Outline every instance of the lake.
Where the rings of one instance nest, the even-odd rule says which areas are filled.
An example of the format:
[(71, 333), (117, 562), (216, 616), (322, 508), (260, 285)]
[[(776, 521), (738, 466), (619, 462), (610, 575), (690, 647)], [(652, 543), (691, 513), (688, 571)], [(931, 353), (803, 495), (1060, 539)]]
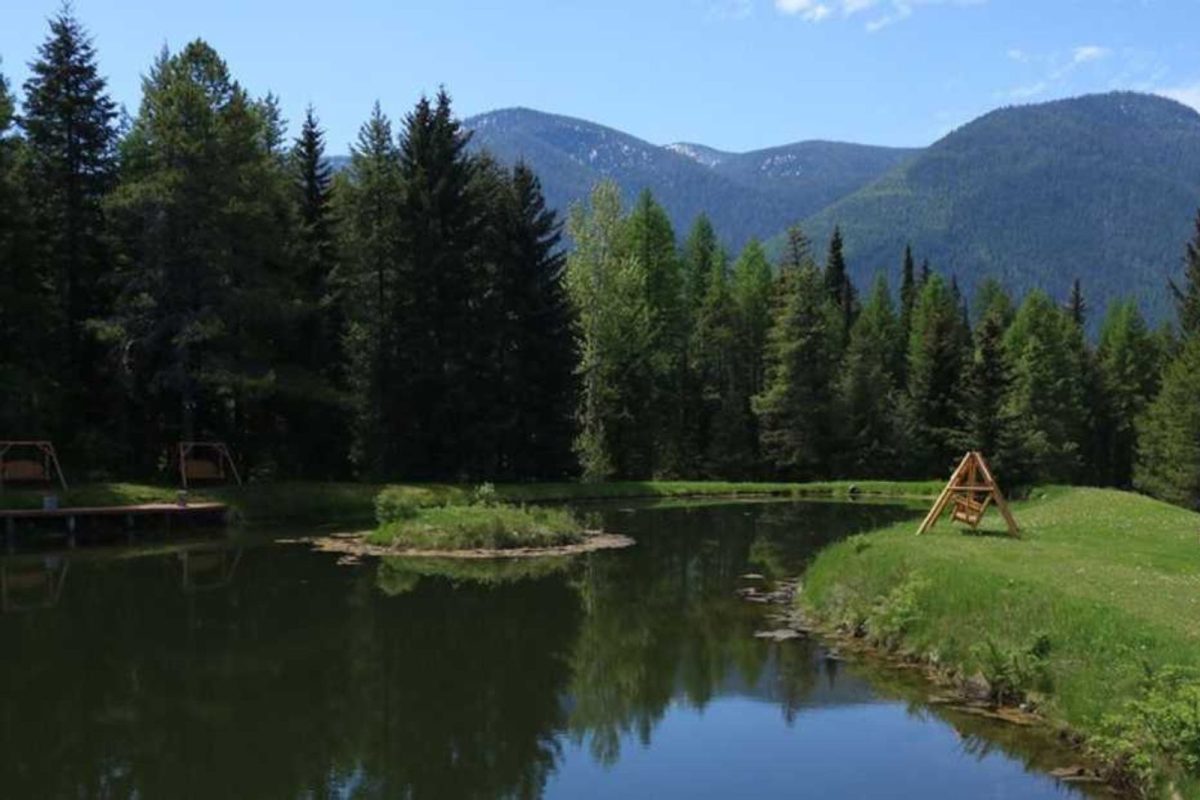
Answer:
[(1071, 762), (1047, 736), (924, 705), (922, 684), (897, 672), (844, 662), (814, 641), (769, 642), (754, 638), (766, 611), (734, 595), (747, 572), (789, 578), (827, 541), (922, 513), (902, 506), (812, 502), (723, 502), (640, 505), (625, 502), (580, 507), (600, 525), (638, 539), (635, 547), (558, 561), (471, 562), (399, 560), (346, 563), (294, 541), (297, 531), (242, 532), (224, 541), (152, 548), (9, 557), (2, 562), (4, 613), (0, 615), (0, 797), (11, 798), (107, 797), (120, 798), (706, 798), (710, 797), (1051, 798), (1084, 796), (1045, 772)]

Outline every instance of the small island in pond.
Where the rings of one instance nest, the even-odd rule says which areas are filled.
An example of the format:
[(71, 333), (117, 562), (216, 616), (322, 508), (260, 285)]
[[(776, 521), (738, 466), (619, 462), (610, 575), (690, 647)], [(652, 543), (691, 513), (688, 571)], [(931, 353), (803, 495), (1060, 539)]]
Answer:
[(485, 484), (475, 490), (468, 501), (428, 506), (402, 489), (385, 489), (375, 498), (377, 529), (368, 532), (334, 535), (317, 540), (314, 544), (318, 549), (350, 555), (423, 556), (450, 558), (499, 558), (572, 555), (595, 550), (621, 548), (635, 543), (628, 537), (587, 530), (571, 511), (553, 507), (516, 505), (499, 502), (491, 485)]

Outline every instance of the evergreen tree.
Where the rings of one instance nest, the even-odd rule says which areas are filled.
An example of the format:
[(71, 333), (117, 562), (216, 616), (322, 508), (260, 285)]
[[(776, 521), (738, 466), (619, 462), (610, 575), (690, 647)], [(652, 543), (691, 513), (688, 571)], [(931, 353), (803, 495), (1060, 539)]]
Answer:
[(348, 356), (347, 383), (354, 406), (351, 458), (361, 473), (381, 477), (398, 458), (385, 428), (385, 416), (400, 381), (394, 317), (405, 310), (399, 299), (400, 226), (397, 213), (401, 197), (399, 155), (392, 137), (391, 123), (376, 102), (369, 120), (360, 129), (356, 143), (351, 149), (351, 161), (343, 191), (337, 193), (342, 244), (347, 274), (344, 281), (349, 318), (344, 347)]
[(1088, 435), (1088, 422), (1085, 405), (1086, 367), (1080, 355), (1084, 352), (1082, 333), (1067, 313), (1054, 305), (1044, 293), (1036, 290), (1027, 296), (1005, 336), (1005, 348), (1013, 368), (1013, 383), (1006, 411), (1019, 421), (1022, 455), (1035, 482), (1069, 482), (1081, 477), (1080, 453)]
[[(1013, 370), (1003, 341), (1008, 325), (1008, 313), (1002, 301), (996, 300), (983, 312), (974, 336), (974, 351), (971, 359), (965, 396), (966, 404), (964, 449), (981, 451), (986, 455), (995, 471), (1003, 475), (1006, 484), (1017, 485), (1027, 481), (1029, 470), (1023, 459), (1020, 424), (1009, 401), (1013, 380)], [(1007, 297), (997, 293), (996, 298)]]
[(687, 368), (687, 317), (684, 305), (684, 276), (673, 230), (667, 214), (648, 191), (643, 191), (624, 223), (623, 251), (646, 273), (647, 304), (655, 322), (655, 337), (650, 354), (654, 372), (649, 405), (634, 419), (641, 428), (646, 451), (644, 457), (653, 475), (682, 476), (696, 457), (688, 433), (690, 413), (693, 409), (690, 401)]
[(575, 398), (575, 351), (572, 314), (564, 280), (565, 258), (560, 246), (561, 226), (555, 213), (546, 207), (539, 180), (527, 166), (518, 162), (506, 184), (506, 197), (500, 215), (495, 302), (502, 315), (496, 339), (499, 380), (494, 396), (501, 409), (501, 433), (497, 473), (510, 479), (561, 478), (572, 472)]
[(705, 213), (697, 217), (687, 237), (683, 250), (685, 302), (691, 316), (696, 316), (706, 300), (709, 286), (715, 267), (718, 250), (717, 237), (711, 222)]
[(1166, 368), (1163, 374), (1161, 390), (1138, 423), (1138, 452), (1134, 483), (1138, 489), (1168, 501), (1193, 508), (1200, 506), (1200, 404), (1195, 401), (1200, 395), (1200, 335), (1191, 335), (1178, 355)]
[(857, 300), (855, 288), (848, 273), (843, 251), (843, 239), (839, 228), (835, 226), (830, 242), (824, 273), (824, 282), (827, 294), (834, 305), (838, 308), (842, 318), (842, 332), (843, 342), (848, 341), (851, 327), (857, 312)]
[(285, 270), (289, 202), (275, 161), (263, 146), (263, 120), (245, 91), (231, 78), (224, 62), (209, 45), (197, 40), (175, 55), (164, 52), (147, 78), (141, 108), (123, 147), (121, 185), (110, 202), (125, 250), (115, 334), (134, 408), (141, 414), (135, 424), (147, 437), (136, 452), (152, 461), (170, 441), (210, 436), (230, 442), (264, 469), (271, 469), (268, 437), (275, 428), (268, 401), (275, 390), (276, 335), (285, 322), (280, 317), (294, 293)]
[(890, 291), (884, 276), (879, 274), (851, 333), (837, 392), (837, 418), (840, 430), (839, 456), (836, 460), (839, 474), (867, 477), (883, 477), (895, 473), (896, 434), (893, 426), (898, 360), (899, 323), (893, 308)]
[(739, 317), (739, 337), (744, 344), (746, 357), (743, 367), (747, 375), (747, 383), (751, 396), (761, 393), (764, 384), (763, 357), (770, 325), (773, 287), (772, 271), (764, 249), (757, 240), (751, 240), (743, 250), (734, 267), (732, 291)]
[(294, 407), (287, 411), (294, 425), (288, 439), (295, 445), (295, 459), (303, 474), (327, 479), (343, 475), (348, 468), (346, 442), (348, 437), (347, 402), (342, 391), (347, 377), (340, 344), (346, 324), (337, 285), (338, 267), (332, 204), (333, 174), (325, 156), (324, 134), (311, 105), (306, 111), (300, 134), (292, 145), (288, 164), (298, 213), (297, 234), (294, 242), (295, 300), (297, 319), (286, 360), (296, 366), (289, 379), (295, 384)]
[(799, 224), (794, 224), (787, 229), (785, 248), (782, 254), (779, 266), (781, 272), (789, 270), (797, 270), (806, 265), (811, 259), (811, 243)]
[(1098, 476), (1104, 483), (1124, 487), (1131, 486), (1137, 453), (1136, 424), (1158, 389), (1160, 366), (1156, 343), (1133, 301), (1110, 304), (1102, 325), (1097, 353), (1097, 360), (1104, 402), (1100, 428), (1100, 446), (1096, 466)]
[(995, 277), (987, 276), (979, 285), (976, 291), (974, 306), (980, 324), (990, 316), (997, 316), (1002, 331), (1007, 329), (1015, 315), (1012, 299), (1001, 283)]
[(50, 406), (54, 386), (44, 364), (44, 354), (50, 345), (44, 309), (49, 304), (45, 288), (47, 282), (38, 271), (38, 262), (34, 260), (27, 187), (21, 167), (25, 159), (24, 144), (15, 132), (15, 108), (6, 78), (0, 73), (0, 384), (6, 388), (0, 395), (0, 429), (17, 432), (30, 436), (51, 434)]
[[(88, 332), (87, 324), (105, 312), (111, 297), (110, 276), (113, 265), (106, 239), (103, 199), (112, 188), (115, 174), (116, 110), (98, 70), (95, 50), (88, 34), (66, 6), (50, 21), (50, 34), (40, 46), (26, 83), (23, 122), (28, 147), (31, 211), (38, 244), (36, 270), (50, 282), (58, 298), (54, 308), (45, 310), (55, 323), (57, 344), (46, 355), (55, 372), (63, 376), (57, 432), (69, 449), (80, 446), (81, 427), (109, 427), (115, 399), (97, 340)], [(84, 457), (98, 460), (109, 448), (91, 447)]]
[(491, 366), (488, 361), (490, 332), (477, 329), (475, 311), (487, 291), (487, 275), (477, 248), (482, 239), (484, 207), (472, 189), (477, 164), (467, 149), (470, 136), (452, 115), (449, 95), (440, 90), (433, 104), (423, 97), (406, 117), (399, 150), (401, 193), (399, 212), (402, 251), (401, 306), (394, 329), (405, 353), (405, 372), (393, 398), (389, 398), (385, 428), (399, 445), (393, 469), (403, 475), (419, 478), (459, 478), (484, 474), (490, 469), (492, 428), (487, 401)]
[(712, 274), (698, 320), (692, 349), (695, 354), (697, 377), (701, 392), (700, 439), (704, 447), (701, 459), (701, 470), (709, 478), (728, 478), (746, 475), (753, 469), (756, 457), (755, 432), (751, 408), (750, 376), (744, 366), (748, 356), (747, 343), (740, 335), (739, 313), (722, 260)]
[(1200, 213), (1198, 213), (1195, 222), (1195, 232), (1193, 238), (1186, 244), (1185, 257), (1184, 283), (1181, 288), (1174, 281), (1170, 281), (1170, 288), (1176, 300), (1180, 330), (1185, 338), (1200, 333)]
[(1079, 278), (1075, 278), (1073, 282), (1067, 305), (1068, 313), (1075, 324), (1081, 328), (1086, 324), (1087, 305), (1083, 296), (1081, 282)]
[(575, 206), (568, 221), (568, 231), (575, 246), (567, 259), (567, 283), (575, 311), (580, 395), (577, 416), (576, 450), (585, 480), (602, 480), (612, 477), (647, 478), (651, 469), (639, 417), (645, 414), (653, 377), (653, 344), (657, 338), (656, 322), (647, 297), (647, 273), (632, 255), (619, 245), (624, 234), (619, 187), (610, 181), (596, 186), (587, 205)]
[(753, 407), (758, 419), (760, 444), (764, 456), (779, 476), (799, 480), (827, 475), (831, 456), (833, 415), (832, 396), (841, 320), (836, 309), (828, 300), (821, 274), (811, 262), (796, 269), (790, 267), (791, 277), (783, 284), (773, 312), (766, 350), (766, 377), (763, 391), (754, 398)]
[(961, 315), (948, 286), (940, 276), (932, 275), (922, 285), (914, 307), (906, 361), (907, 388), (901, 413), (913, 473), (922, 476), (938, 475), (944, 473), (948, 463), (957, 455), (962, 437), (962, 405), (965, 387), (963, 380), (965, 357), (961, 332)]

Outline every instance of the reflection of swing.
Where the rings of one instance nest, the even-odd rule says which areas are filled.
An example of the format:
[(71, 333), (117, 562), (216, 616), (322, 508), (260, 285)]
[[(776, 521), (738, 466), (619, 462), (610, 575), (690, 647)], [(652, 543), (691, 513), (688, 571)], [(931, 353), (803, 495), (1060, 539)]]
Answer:
[[(9, 483), (34, 484), (53, 484), (56, 479), (64, 491), (68, 488), (53, 444), (48, 441), (0, 441), (0, 488)], [(10, 451), (25, 452), (25, 457), (10, 457)]]
[(0, 610), (5, 613), (55, 607), (59, 601), (70, 561), (55, 557), (47, 557), (41, 561), (23, 566), (0, 564)]
[(228, 447), (222, 442), (178, 442), (178, 456), (180, 473), (183, 489), (189, 488), (189, 482), (224, 482), (228, 480), (227, 467), (237, 485), (241, 486), (241, 479)]
[(182, 569), (181, 588), (188, 593), (225, 587), (231, 584), (242, 554), (240, 548), (232, 552), (227, 549), (186, 551), (180, 552), (178, 556)]
[(1019, 535), (1019, 529), (1007, 506), (1005, 499), (982, 454), (976, 451), (971, 451), (965, 455), (918, 530), (918, 534), (925, 533), (934, 525), (949, 503), (953, 501), (952, 519), (974, 528), (978, 526), (989, 506), (993, 503), (1003, 516), (1010, 534), (1014, 536)]

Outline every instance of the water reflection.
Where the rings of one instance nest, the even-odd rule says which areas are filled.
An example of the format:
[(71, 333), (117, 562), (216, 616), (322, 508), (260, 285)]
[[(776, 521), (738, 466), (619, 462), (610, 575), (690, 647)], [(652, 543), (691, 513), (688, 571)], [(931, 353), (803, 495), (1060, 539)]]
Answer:
[[(459, 562), (396, 559), (344, 567), (301, 546), (193, 549), (149, 558), (78, 563), (55, 608), (0, 617), (0, 636), (14, 658), (0, 659), (0, 780), (6, 797), (530, 797), (583, 794), (582, 785), (641, 795), (684, 796), (685, 770), (670, 753), (681, 746), (691, 760), (721, 758), (725, 770), (762, 772), (749, 753), (799, 747), (807, 735), (830, 741), (849, 732), (836, 714), (893, 709), (875, 727), (893, 734), (947, 727), (921, 720), (925, 707), (881, 704), (879, 691), (902, 698), (903, 690), (834, 662), (813, 642), (766, 643), (753, 638), (762, 610), (736, 600), (732, 591), (742, 573), (793, 574), (823, 541), (908, 515), (905, 509), (879, 506), (751, 505), (603, 511), (605, 526), (638, 538), (635, 548), (563, 561)], [(904, 755), (934, 773), (947, 763), (963, 763), (965, 747), (992, 764), (991, 743), (1005, 753), (1028, 753), (1029, 742), (998, 740), (981, 726), (978, 740), (939, 739), (925, 752)], [(1020, 764), (1004, 757), (1005, 779), (1046, 797), (1058, 791), (1048, 780), (1024, 775)], [(709, 751), (708, 735), (736, 729), (746, 756)], [(887, 786), (887, 768), (909, 769), (881, 748), (880, 786)], [(982, 770), (963, 774), (985, 788), (997, 779)], [(822, 786), (820, 768), (810, 766), (806, 786)]]

